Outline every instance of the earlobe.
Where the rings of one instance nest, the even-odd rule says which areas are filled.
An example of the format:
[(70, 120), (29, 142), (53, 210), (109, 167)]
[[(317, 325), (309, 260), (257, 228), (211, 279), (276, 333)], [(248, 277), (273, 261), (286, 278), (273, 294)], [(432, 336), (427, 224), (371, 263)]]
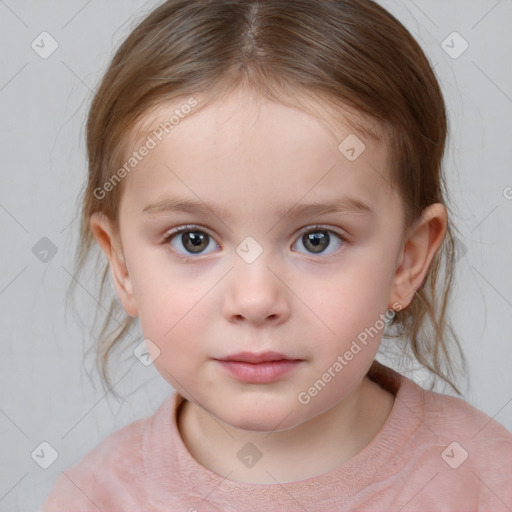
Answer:
[(395, 275), (392, 295), (389, 303), (399, 303), (404, 310), (411, 302), (416, 292), (422, 285), (426, 277), (432, 261), (443, 241), (447, 230), (447, 213), (444, 205), (437, 203), (426, 207), (420, 217), (409, 229), (406, 235)]
[(108, 259), (112, 281), (117, 294), (126, 312), (129, 316), (136, 317), (138, 314), (132, 283), (128, 270), (118, 234), (109, 218), (102, 213), (98, 212), (93, 214), (90, 219), (90, 227), (98, 243)]

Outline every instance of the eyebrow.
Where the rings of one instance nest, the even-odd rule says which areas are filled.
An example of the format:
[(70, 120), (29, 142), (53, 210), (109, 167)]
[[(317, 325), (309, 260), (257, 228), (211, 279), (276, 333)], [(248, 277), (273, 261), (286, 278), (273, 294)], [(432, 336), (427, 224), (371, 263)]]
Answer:
[[(303, 204), (299, 203), (290, 207), (279, 206), (274, 211), (275, 215), (279, 217), (302, 217), (338, 213), (349, 213), (375, 216), (374, 211), (369, 205), (357, 199), (348, 197), (344, 197), (337, 200), (327, 202)], [(194, 213), (205, 215), (209, 215), (213, 214), (219, 217), (230, 219), (234, 216), (230, 209), (220, 205), (215, 205), (209, 202), (193, 200), (193, 199), (170, 198), (149, 204), (143, 208), (142, 213), (147, 214), (161, 214), (177, 212)]]

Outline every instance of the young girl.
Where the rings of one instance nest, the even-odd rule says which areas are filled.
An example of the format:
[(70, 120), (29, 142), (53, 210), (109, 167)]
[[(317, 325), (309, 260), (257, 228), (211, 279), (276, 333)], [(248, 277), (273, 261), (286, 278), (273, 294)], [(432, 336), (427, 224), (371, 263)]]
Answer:
[(512, 438), (505, 428), (460, 399), (426, 390), (375, 360), (383, 334), (406, 346), (422, 366), (455, 388), (458, 343), (451, 336), (446, 314), (455, 257), (453, 231), (447, 212), (442, 165), (448, 123), (440, 87), (424, 53), (402, 24), (372, 0), (169, 0), (156, 9), (133, 31), (116, 54), (93, 100), (87, 124), (89, 175), (84, 197), (78, 272), (84, 267), (95, 239), (107, 257), (101, 286), (107, 286), (108, 271), (127, 317), (121, 328), (104, 324), (98, 349), (104, 379), (110, 350), (124, 338), (138, 316), (145, 344), (130, 348), (145, 365), (152, 361), (161, 375), (175, 390), (154, 414), (116, 431), (74, 466), (62, 472), (42, 507), (43, 512), (116, 511), (194, 511), (511, 510)]

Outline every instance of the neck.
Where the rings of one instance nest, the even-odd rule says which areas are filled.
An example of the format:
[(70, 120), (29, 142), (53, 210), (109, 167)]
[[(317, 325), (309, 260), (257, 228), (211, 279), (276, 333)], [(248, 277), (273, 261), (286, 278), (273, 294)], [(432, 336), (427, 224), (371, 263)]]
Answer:
[[(219, 475), (240, 482), (261, 484), (293, 482), (317, 476), (341, 465), (364, 449), (379, 432), (389, 415), (394, 401), (394, 396), (369, 379), (365, 378), (350, 394), (327, 411), (289, 430), (269, 432), (258, 432), (235, 429), (218, 420), (205, 410), (188, 401), (183, 402), (178, 415), (178, 427), (185, 446), (197, 462)], [(261, 461), (251, 464), (261, 453)], [(242, 458), (247, 464), (239, 463)]]

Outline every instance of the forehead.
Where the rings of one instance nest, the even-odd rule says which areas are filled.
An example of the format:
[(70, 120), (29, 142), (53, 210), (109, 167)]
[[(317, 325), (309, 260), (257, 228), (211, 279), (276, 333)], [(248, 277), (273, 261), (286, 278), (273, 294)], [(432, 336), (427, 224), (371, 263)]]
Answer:
[[(322, 124), (325, 131), (330, 133), (334, 141), (347, 134), (353, 134), (364, 139), (385, 143), (389, 133), (382, 123), (356, 109), (326, 96), (306, 90), (289, 91), (276, 98), (274, 93), (270, 96), (253, 89), (247, 90), (240, 87), (218, 95), (215, 88), (207, 94), (195, 94), (185, 95), (168, 102), (163, 102), (147, 110), (131, 131), (127, 146), (129, 148), (160, 129), (167, 127), (166, 136), (186, 119), (201, 117), (196, 122), (188, 121), (186, 125), (203, 124), (207, 123), (219, 126), (228, 122), (233, 124), (239, 121), (247, 125), (248, 119), (261, 126), (267, 118), (271, 124), (278, 116), (282, 122), (294, 123), (299, 118), (302, 123), (293, 126), (293, 130), (297, 130), (303, 125), (313, 123)], [(265, 117), (260, 119), (262, 113)]]
[[(132, 144), (128, 154), (150, 137), (156, 144), (126, 180), (126, 192), (138, 205), (179, 190), (190, 198), (219, 199), (235, 207), (237, 194), (250, 195), (251, 203), (271, 204), (291, 203), (307, 196), (307, 200), (321, 199), (332, 193), (348, 193), (377, 206), (389, 199), (385, 196), (394, 192), (388, 180), (389, 160), (388, 148), (384, 140), (379, 140), (354, 129), (352, 119), (330, 109), (324, 103), (307, 101), (297, 107), (239, 92), (235, 92), (202, 108), (201, 96), (194, 97), (199, 109), (183, 108), (189, 98), (162, 105), (147, 115), (139, 125), (137, 144)], [(167, 132), (161, 133), (166, 125)]]

